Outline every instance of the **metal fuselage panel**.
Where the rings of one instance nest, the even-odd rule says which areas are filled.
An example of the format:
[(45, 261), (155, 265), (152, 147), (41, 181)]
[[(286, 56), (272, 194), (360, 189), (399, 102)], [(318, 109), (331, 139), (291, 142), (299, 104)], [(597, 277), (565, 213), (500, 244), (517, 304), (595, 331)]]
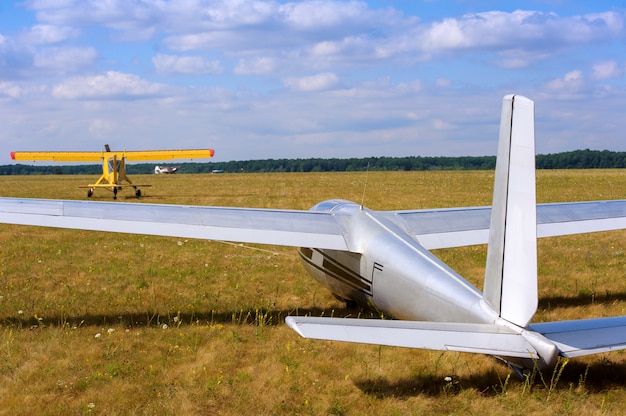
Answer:
[(426, 321), (493, 323), (497, 318), (497, 314), (483, 302), (481, 292), (442, 262), (394, 224), (376, 216), (375, 212), (364, 209), (353, 203), (338, 200), (324, 202), (311, 209), (333, 212), (342, 223), (350, 237), (349, 245), (355, 252), (300, 248), (299, 253), (305, 268), (318, 282), (330, 290), (336, 297), (375, 308), (384, 314), (399, 319)]

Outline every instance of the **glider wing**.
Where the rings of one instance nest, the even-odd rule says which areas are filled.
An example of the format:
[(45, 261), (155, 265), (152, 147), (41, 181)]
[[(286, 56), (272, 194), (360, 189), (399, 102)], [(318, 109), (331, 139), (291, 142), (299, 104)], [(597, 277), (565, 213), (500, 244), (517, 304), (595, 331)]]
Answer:
[[(461, 208), (403, 211), (394, 211), (387, 214), (399, 225), (420, 242), (426, 249), (433, 249), (455, 247), (488, 243), (491, 207), (472, 207), (470, 208)], [(626, 200), (608, 200), (604, 201), (574, 202), (545, 204), (537, 204), (537, 237), (548, 237), (582, 233), (626, 229)]]
[(5, 223), (127, 233), (230, 241), (341, 250), (348, 250), (342, 227), (333, 214), (321, 212), (285, 210), (168, 205), (76, 201), (9, 198), (0, 198), (0, 222)]

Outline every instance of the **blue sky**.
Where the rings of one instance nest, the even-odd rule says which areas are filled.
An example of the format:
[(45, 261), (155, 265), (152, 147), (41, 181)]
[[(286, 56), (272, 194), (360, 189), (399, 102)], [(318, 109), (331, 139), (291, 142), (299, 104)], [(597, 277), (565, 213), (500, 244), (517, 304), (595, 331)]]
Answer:
[(495, 155), (501, 100), (506, 93), (524, 94), (536, 102), (537, 152), (546, 153), (583, 149), (626, 151), (626, 1), (420, 1), (398, 0), (347, 1), (291, 1), (30, 0), (0, 3), (0, 164), (10, 164), (10, 150), (101, 150), (106, 142), (116, 149), (215, 148), (215, 161), (275, 158)]

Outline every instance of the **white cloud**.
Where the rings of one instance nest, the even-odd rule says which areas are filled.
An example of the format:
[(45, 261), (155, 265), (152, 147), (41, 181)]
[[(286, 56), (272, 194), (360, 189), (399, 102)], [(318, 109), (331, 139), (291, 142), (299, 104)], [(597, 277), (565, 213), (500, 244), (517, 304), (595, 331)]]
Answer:
[(505, 50), (498, 53), (499, 58), (495, 62), (500, 67), (510, 69), (527, 67), (532, 63), (536, 61), (549, 58), (551, 54), (547, 52), (540, 52), (535, 50), (513, 49)]
[(69, 26), (61, 26), (42, 24), (40, 25), (36, 25), (24, 31), (20, 36), (20, 41), (29, 44), (47, 44), (58, 43), (78, 36), (79, 32), (78, 30)]
[(443, 88), (446, 88), (451, 86), (452, 85), (452, 81), (450, 79), (441, 77), (436, 80), (436, 86)]
[[(550, 13), (534, 11), (516, 11), (508, 14), (497, 12), (489, 13), (495, 17), (489, 24), (479, 27), (473, 32), (475, 44), (483, 44), (507, 42), (513, 47), (515, 42), (536, 46), (539, 41), (547, 48), (575, 43), (585, 43), (604, 38), (611, 38), (618, 35), (621, 31), (623, 16), (615, 12), (609, 12), (602, 14), (585, 15), (566, 17), (561, 17), (554, 13)], [(488, 41), (483, 43), (478, 40), (483, 37), (487, 37)]]
[(68, 80), (54, 87), (52, 93), (54, 97), (68, 99), (109, 99), (140, 98), (153, 97), (164, 93), (165, 86), (161, 84), (151, 83), (142, 79), (135, 75), (110, 71), (103, 75), (88, 77), (76, 77)]
[(218, 60), (213, 60), (209, 61), (199, 56), (180, 56), (161, 54), (159, 54), (152, 58), (152, 62), (158, 74), (185, 74), (189, 75), (208, 74), (218, 74), (223, 72), (223, 68)]
[(341, 45), (337, 42), (328, 41), (324, 41), (318, 43), (312, 47), (312, 54), (318, 56), (322, 56), (333, 55), (338, 53), (342, 51)]
[(420, 92), (422, 89), (422, 82), (418, 80), (414, 80), (412, 81), (399, 83), (397, 86), (393, 87), (392, 92), (405, 95), (408, 94), (414, 94)]
[(21, 96), (22, 94), (22, 88), (21, 88), (17, 85), (13, 83), (7, 82), (0, 82), (0, 95), (9, 96), (7, 97), (13, 98), (17, 98)]
[[(624, 16), (616, 12), (604, 12), (571, 17), (562, 20), (569, 30), (565, 30), (561, 33), (564, 38), (574, 42), (586, 42), (601, 38), (618, 36), (623, 32), (624, 24)], [(561, 25), (555, 25), (557, 30), (566, 29)]]
[(432, 125), (433, 129), (438, 130), (444, 130), (442, 131), (448, 130), (452, 130), (455, 128), (452, 124), (440, 119), (436, 119), (432, 120)]
[(333, 1), (315, 0), (316, 1), (292, 2), (286, 4), (280, 8), (281, 13), (287, 23), (301, 30), (318, 30), (321, 28), (336, 27), (353, 22), (363, 21), (364, 18), (368, 19), (372, 17), (372, 11), (368, 9), (365, 3), (354, 1), (345, 2), (345, 3)]
[(235, 74), (245, 75), (262, 74), (268, 74), (274, 72), (278, 68), (278, 63), (276, 59), (271, 57), (259, 57), (255, 58), (246, 58), (239, 60), (239, 61), (234, 70)]
[(325, 72), (327, 73), (322, 73), (311, 76), (300, 78), (291, 78), (284, 81), (285, 85), (291, 89), (297, 91), (304, 91), (308, 92), (313, 91), (327, 90), (337, 85), (339, 82), (338, 76), (333, 73)]
[(561, 78), (555, 79), (547, 83), (547, 87), (548, 91), (556, 94), (562, 98), (571, 98), (585, 86), (585, 79), (581, 70), (574, 70), (567, 73)]
[(167, 48), (177, 51), (185, 51), (209, 49), (216, 48), (221, 44), (223, 44), (225, 39), (223, 40), (225, 34), (221, 33), (216, 33), (206, 32), (208, 33), (186, 34), (169, 36), (164, 39), (164, 43)]
[(605, 61), (597, 63), (592, 66), (593, 73), (592, 77), (597, 80), (612, 79), (619, 78), (624, 75), (624, 68), (619, 66), (615, 61)]
[(88, 128), (89, 133), (93, 134), (98, 136), (104, 133), (108, 133), (112, 131), (117, 127), (117, 123), (114, 120), (96, 119), (91, 121)]
[(73, 72), (79, 69), (91, 66), (96, 60), (98, 55), (95, 49), (91, 47), (56, 47), (43, 49), (34, 54), (33, 66), (36, 68), (54, 70), (61, 73), (66, 73)]
[(445, 19), (441, 22), (437, 22), (427, 29), (422, 39), (422, 48), (426, 50), (436, 50), (462, 48), (466, 47), (473, 46), (474, 40), (469, 32), (466, 22), (459, 21), (456, 19)]
[(554, 53), (555, 49), (576, 44), (582, 44), (604, 39), (612, 39), (623, 33), (624, 15), (615, 12), (567, 17), (561, 17), (554, 13), (534, 11), (517, 10), (513, 12), (493, 11), (465, 15), (460, 18), (449, 18), (427, 25), (415, 27), (413, 31), (404, 33), (395, 44), (398, 49), (396, 53), (406, 52), (412, 50), (425, 53), (439, 53), (482, 48), (488, 48), (494, 52), (504, 54), (503, 67), (527, 67), (528, 61), (545, 58), (547, 53)]

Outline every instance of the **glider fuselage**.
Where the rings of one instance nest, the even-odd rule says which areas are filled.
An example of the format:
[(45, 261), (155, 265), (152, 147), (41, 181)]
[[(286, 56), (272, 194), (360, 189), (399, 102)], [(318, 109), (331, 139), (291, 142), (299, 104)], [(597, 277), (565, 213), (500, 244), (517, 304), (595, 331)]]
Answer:
[(307, 271), (321, 284), (330, 290), (337, 298), (373, 308), (385, 315), (398, 319), (424, 321), (480, 323), (494, 323), (498, 317), (497, 313), (484, 302), (480, 291), (423, 247), (403, 230), (370, 210), (352, 202), (340, 200), (329, 200), (315, 206), (310, 210), (330, 212), (341, 220), (351, 247), (358, 247), (358, 253), (307, 248), (299, 248), (300, 257)]

